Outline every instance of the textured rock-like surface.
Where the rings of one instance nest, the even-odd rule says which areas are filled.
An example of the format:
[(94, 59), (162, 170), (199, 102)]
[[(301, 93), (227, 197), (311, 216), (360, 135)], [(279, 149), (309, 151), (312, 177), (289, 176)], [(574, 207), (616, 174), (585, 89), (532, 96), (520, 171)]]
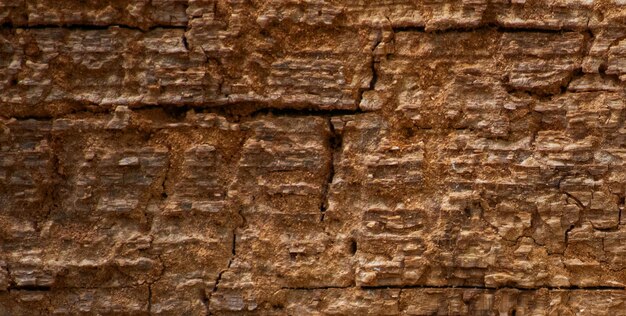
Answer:
[(626, 220), (622, 218), (626, 195), (626, 61), (626, 1), (561, 0), (385, 1), (314, 0), (301, 1), (179, 0), (102, 1), (0, 0), (0, 315), (67, 314), (136, 315), (324, 314), (422, 315), (626, 315)]

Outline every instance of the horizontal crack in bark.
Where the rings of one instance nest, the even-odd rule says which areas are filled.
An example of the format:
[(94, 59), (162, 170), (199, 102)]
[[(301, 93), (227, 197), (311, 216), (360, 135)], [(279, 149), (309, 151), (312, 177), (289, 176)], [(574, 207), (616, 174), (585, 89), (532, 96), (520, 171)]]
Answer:
[(119, 28), (143, 32), (148, 32), (159, 28), (162, 29), (175, 29), (186, 30), (189, 25), (179, 25), (155, 24), (145, 28), (124, 24), (105, 24), (101, 25), (93, 24), (76, 24), (72, 23), (62, 24), (47, 24), (25, 25), (14, 25), (10, 23), (6, 23), (1, 25), (0, 24), (0, 29), (30, 30), (43, 29), (56, 29), (79, 30), (105, 30), (116, 27)]
[(565, 27), (557, 28), (543, 28), (537, 27), (533, 28), (529, 27), (508, 27), (495, 23), (488, 23), (475, 26), (459, 27), (453, 27), (442, 29), (437, 29), (429, 30), (424, 26), (393, 27), (392, 26), (393, 33), (404, 32), (431, 33), (435, 34), (450, 33), (464, 33), (489, 30), (493, 30), (504, 33), (521, 33), (525, 32), (532, 33), (552, 33), (575, 32), (591, 32), (591, 28), (569, 28)]
[(386, 286), (382, 285), (378, 286), (358, 286), (350, 285), (348, 286), (328, 286), (306, 287), (282, 287), (283, 290), (315, 290), (338, 289), (356, 289), (369, 290), (392, 289), (457, 289), (480, 290), (508, 290), (535, 291), (545, 289), (549, 290), (578, 291), (584, 290), (593, 291), (625, 290), (626, 286), (574, 286), (560, 287), (550, 286), (528, 287), (502, 286), (503, 287), (489, 286), (462, 286), (444, 285), (440, 286), (432, 285), (390, 285)]

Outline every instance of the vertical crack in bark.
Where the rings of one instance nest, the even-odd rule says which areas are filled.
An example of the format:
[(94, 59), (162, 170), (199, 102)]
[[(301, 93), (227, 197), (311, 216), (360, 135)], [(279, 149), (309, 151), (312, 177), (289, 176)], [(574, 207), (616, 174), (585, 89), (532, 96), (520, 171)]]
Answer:
[(335, 162), (337, 161), (338, 157), (342, 144), (342, 138), (340, 134), (335, 131), (334, 126), (331, 120), (330, 116), (327, 121), (329, 129), (329, 136), (327, 140), (330, 151), (329, 156), (329, 162), (328, 173), (326, 181), (322, 186), (322, 190), (320, 206), (320, 221), (324, 222), (325, 213), (328, 209), (329, 205), (329, 197), (332, 184), (334, 180), (335, 172)]
[[(232, 202), (233, 214), (233, 222), (238, 221), (238, 223), (233, 223), (231, 246), (231, 256), (228, 261), (226, 267), (219, 271), (215, 279), (214, 285), (210, 292), (205, 294), (204, 300), (208, 316), (214, 314), (211, 308), (211, 298), (219, 289), (219, 284), (220, 284), (224, 273), (228, 271), (232, 266), (237, 254), (237, 243), (238, 230), (246, 227), (247, 222), (243, 212), (244, 208), (243, 202), (229, 193), (227, 196), (229, 201)], [(237, 148), (239, 148), (239, 157), (231, 157), (230, 161), (234, 166), (241, 162), (243, 149), (245, 143), (251, 136), (249, 131), (245, 135), (241, 135)], [(237, 191), (239, 185), (240, 175), (235, 174), (228, 186), (229, 190)], [(254, 194), (251, 199), (254, 201)]]
[[(233, 234), (233, 239), (231, 253), (232, 251), (232, 255), (228, 262), (227, 267), (219, 272), (214, 285), (212, 292), (213, 293), (217, 292), (219, 284), (221, 280), (223, 273), (227, 271), (231, 266), (233, 261), (236, 254), (235, 244), (236, 234)], [(208, 299), (210, 303), (210, 295)]]
[(580, 211), (578, 218), (578, 219), (575, 224), (570, 225), (566, 231), (565, 230), (564, 243), (564, 252), (568, 246), (568, 242), (569, 234), (574, 228), (579, 227), (581, 226), (582, 222), (583, 213), (586, 209), (585, 207), (580, 200), (570, 193), (562, 190), (560, 188), (560, 183), (562, 179), (560, 180), (559, 181), (559, 190), (569, 198), (571, 198), (578, 207), (579, 207)]
[(148, 314), (152, 314), (152, 284), (149, 284), (148, 289)]
[[(164, 204), (168, 197), (166, 187), (172, 168), (172, 155), (173, 149), (172, 145), (168, 143), (166, 146), (168, 150), (167, 165), (163, 175), (163, 177), (158, 187), (162, 192), (156, 192), (156, 196), (152, 196), (151, 199), (157, 199)], [(161, 254), (157, 252), (156, 256), (162, 267), (158, 276), (153, 280), (148, 282), (148, 314), (152, 314), (153, 294), (153, 285), (159, 281), (164, 275), (166, 271), (166, 266)], [(146, 228), (148, 231), (147, 235), (150, 239), (149, 249), (153, 249), (154, 236), (153, 236), (152, 232), (155, 214), (150, 214), (145, 207), (143, 210), (143, 215), (146, 222)]]
[[(156, 283), (162, 278), (166, 271), (166, 267), (164, 262), (160, 254), (156, 256), (161, 264), (162, 268), (159, 274), (153, 281), (149, 281), (147, 282), (148, 286), (148, 314), (152, 314), (152, 303), (153, 297), (152, 286)], [(152, 239), (150, 242), (150, 248), (152, 248)]]
[(227, 267), (219, 272), (216, 278), (213, 289), (205, 301), (205, 304), (209, 315), (212, 315), (210, 308), (211, 299), (212, 295), (218, 291), (219, 284), (221, 281), (223, 274), (224, 273), (229, 270), (232, 264), (236, 254), (236, 233), (233, 232), (233, 236), (232, 247), (231, 251), (232, 255), (228, 262)]
[(238, 215), (240, 219), (240, 225), (239, 225), (233, 229), (232, 237), (231, 250), (231, 257), (228, 262), (226, 268), (221, 270), (218, 274), (215, 280), (213, 288), (206, 299), (205, 298), (207, 310), (209, 313), (209, 315), (212, 315), (210, 308), (210, 304), (212, 295), (217, 292), (223, 275), (226, 272), (230, 269), (235, 258), (237, 253), (236, 246), (237, 233), (237, 229), (243, 227), (245, 224), (245, 219), (242, 213), (242, 207), (239, 207), (238, 211)]
[(35, 221), (35, 229), (39, 232), (41, 232), (44, 226), (49, 219), (51, 214), (57, 209), (59, 208), (58, 201), (60, 201), (60, 192), (61, 184), (67, 182), (61, 171), (60, 159), (58, 153), (55, 141), (53, 136), (49, 141), (51, 154), (50, 160), (51, 168), (53, 176), (48, 188), (46, 188), (45, 194), (43, 202), (45, 206), (45, 213), (40, 221)]
[(363, 88), (359, 89), (358, 94), (356, 101), (356, 105), (357, 109), (360, 108), (360, 105), (363, 98), (363, 94), (367, 91), (371, 91), (374, 90), (378, 79), (377, 66), (380, 63), (377, 59), (375, 54), (376, 50), (383, 40), (383, 34), (382, 30), (377, 33), (376, 40), (371, 50), (370, 68), (371, 74), (371, 78), (368, 87), (364, 89)]
[(188, 41), (186, 35), (186, 33), (183, 33), (182, 37), (182, 41), (183, 45), (187, 51), (188, 52), (190, 51)]
[(622, 212), (624, 208), (625, 204), (625, 197), (621, 196), (619, 197), (618, 206), (618, 228), (621, 224)]
[(164, 200), (168, 198), (168, 194), (166, 189), (166, 185), (169, 177), (169, 174), (172, 168), (172, 161), (171, 156), (172, 150), (173, 150), (171, 145), (168, 145), (168, 164), (162, 181), (160, 186), (161, 188), (161, 199)]

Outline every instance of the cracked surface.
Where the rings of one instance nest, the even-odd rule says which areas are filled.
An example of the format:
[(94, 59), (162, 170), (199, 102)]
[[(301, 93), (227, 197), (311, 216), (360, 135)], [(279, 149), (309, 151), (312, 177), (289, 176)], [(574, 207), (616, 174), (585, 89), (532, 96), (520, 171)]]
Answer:
[(0, 1), (0, 315), (67, 314), (130, 315), (328, 314), (415, 315), (626, 315), (625, 187), (626, 173), (624, 82), (626, 78), (626, 2), (614, 0), (349, 1), (345, 0), (269, 1), (202, 0), (80, 1)]

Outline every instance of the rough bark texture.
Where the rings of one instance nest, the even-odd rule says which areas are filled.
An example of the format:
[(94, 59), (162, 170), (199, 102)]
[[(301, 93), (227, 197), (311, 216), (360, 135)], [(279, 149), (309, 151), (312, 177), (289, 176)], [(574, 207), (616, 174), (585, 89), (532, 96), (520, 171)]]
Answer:
[(0, 0), (0, 315), (69, 314), (134, 315), (322, 314), (499, 315), (626, 315), (626, 218), (621, 217), (626, 193), (626, 1), (620, 0), (264, 0)]

